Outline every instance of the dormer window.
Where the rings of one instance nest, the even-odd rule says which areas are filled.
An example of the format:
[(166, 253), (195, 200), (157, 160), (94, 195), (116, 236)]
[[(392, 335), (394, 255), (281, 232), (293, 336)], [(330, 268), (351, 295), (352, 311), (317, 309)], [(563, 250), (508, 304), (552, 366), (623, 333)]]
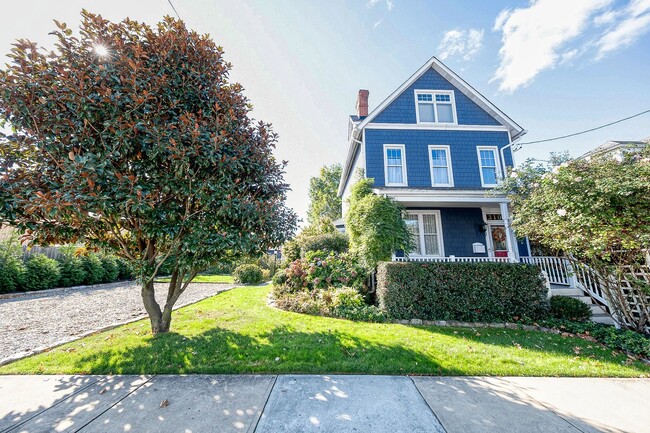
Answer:
[(427, 91), (415, 90), (417, 110), (416, 108), (417, 120), (418, 123), (439, 123), (456, 124), (456, 119), (454, 95), (452, 91)]

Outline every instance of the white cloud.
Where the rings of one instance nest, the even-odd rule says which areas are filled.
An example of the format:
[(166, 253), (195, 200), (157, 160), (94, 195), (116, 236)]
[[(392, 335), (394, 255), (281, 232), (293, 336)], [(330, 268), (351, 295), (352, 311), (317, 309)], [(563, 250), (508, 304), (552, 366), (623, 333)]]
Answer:
[(618, 17), (621, 17), (619, 21), (612, 26), (600, 39), (597, 44), (599, 49), (595, 59), (598, 60), (608, 53), (631, 44), (650, 29), (650, 0), (633, 0), (622, 10), (617, 12), (612, 22)]
[(375, 22), (373, 26), (374, 30), (375, 29), (382, 23), (382, 20), (378, 20), (380, 21)]
[(476, 29), (462, 30), (455, 29), (446, 32), (438, 47), (440, 60), (445, 60), (450, 57), (455, 56), (460, 56), (465, 60), (469, 60), (481, 49), (484, 31)]
[(593, 15), (612, 3), (612, 0), (531, 0), (529, 7), (502, 11), (495, 20), (494, 30), (502, 32), (502, 46), (499, 53), (500, 63), (492, 79), (500, 82), (500, 90), (510, 92), (528, 84), (543, 70), (554, 67), (557, 63), (563, 60), (561, 52), (573, 58), (566, 46), (584, 31)]
[[(384, 0), (387, 10), (390, 11), (393, 9), (394, 5), (394, 1), (392, 0)], [(378, 4), (381, 0), (368, 0), (367, 5), (368, 9), (369, 8), (373, 7)]]

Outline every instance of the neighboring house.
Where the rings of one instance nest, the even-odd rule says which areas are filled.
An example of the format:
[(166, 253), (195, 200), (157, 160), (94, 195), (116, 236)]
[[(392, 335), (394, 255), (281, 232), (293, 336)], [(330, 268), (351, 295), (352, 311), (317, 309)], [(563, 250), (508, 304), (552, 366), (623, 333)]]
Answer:
[(611, 140), (586, 153), (579, 158), (584, 159), (605, 156), (611, 156), (617, 158), (622, 158), (625, 153), (639, 152), (650, 145), (650, 137), (646, 138), (646, 139), (639, 141)]
[[(368, 90), (359, 90), (356, 115), (349, 117), (349, 149), (338, 192), (344, 198), (343, 213), (348, 209), (346, 203), (357, 169), (362, 169), (366, 177), (374, 179), (374, 192), (394, 198), (407, 209), (406, 220), (415, 241), (416, 248), (408, 254), (410, 259), (422, 260), (449, 257), (485, 260), (490, 257), (513, 261), (530, 254), (526, 240), (517, 241), (509, 224), (508, 198), (491, 192), (513, 163), (511, 142), (527, 132), (438, 59), (433, 57), (371, 112), (368, 114)], [(397, 252), (396, 259), (404, 255)]]

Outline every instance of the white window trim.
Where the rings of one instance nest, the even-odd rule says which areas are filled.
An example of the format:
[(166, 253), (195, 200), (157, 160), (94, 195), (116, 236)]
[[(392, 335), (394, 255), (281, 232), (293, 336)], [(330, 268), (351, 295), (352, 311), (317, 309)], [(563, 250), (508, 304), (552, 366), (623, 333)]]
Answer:
[[(415, 89), (414, 92), (415, 105), (416, 119), (416, 124), (431, 125), (435, 124), (442, 125), (458, 125), (454, 91), (446, 90), (419, 90)], [(449, 95), (452, 109), (453, 122), (438, 122), (437, 120), (438, 116), (437, 111), (437, 104), (435, 100), (435, 94), (445, 95)], [(431, 104), (434, 105), (434, 116), (436, 121), (432, 122), (428, 122), (420, 121), (419, 114), (419, 106), (418, 95), (421, 94), (429, 94), (433, 95)]]
[(409, 256), (420, 257), (445, 257), (443, 236), (440, 210), (410, 210), (406, 209), (404, 213), (418, 216), (418, 224), (420, 251), (425, 252), (424, 229), (423, 231), (424, 226), (423, 222), (422, 215), (427, 214), (436, 214), (436, 228), (438, 236), (438, 247), (440, 254), (438, 255), (431, 255), (412, 253), (408, 253)]
[[(482, 187), (494, 187), (498, 186), (501, 175), (500, 154), (497, 146), (477, 146), (477, 157), (478, 161), (479, 171), (481, 182)], [(482, 168), (483, 168), (481, 160), (480, 151), (483, 150), (490, 150), (494, 152), (494, 156), (496, 167), (496, 178), (497, 182), (493, 184), (489, 184), (485, 183), (483, 176)]]
[[(453, 171), (451, 161), (451, 154), (449, 145), (428, 145), (428, 151), (431, 183), (432, 187), (454, 187)], [(445, 150), (447, 163), (447, 168), (449, 183), (443, 184), (434, 182), (434, 174), (433, 167), (432, 150)]]
[[(384, 186), (408, 186), (407, 174), (405, 144), (384, 144), (383, 148), (384, 170)], [(388, 183), (387, 149), (400, 149), (402, 156), (402, 173), (403, 183)]]

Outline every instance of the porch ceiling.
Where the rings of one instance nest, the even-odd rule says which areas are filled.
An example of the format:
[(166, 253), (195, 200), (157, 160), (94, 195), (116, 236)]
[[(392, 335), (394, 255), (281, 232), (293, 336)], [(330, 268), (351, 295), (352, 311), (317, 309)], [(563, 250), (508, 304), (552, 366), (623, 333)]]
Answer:
[(509, 201), (504, 195), (493, 195), (490, 191), (482, 190), (451, 190), (429, 189), (410, 189), (384, 188), (377, 188), (373, 191), (378, 194), (389, 196), (406, 206), (421, 207), (465, 207), (469, 208), (482, 207), (499, 207), (499, 203), (508, 203)]

